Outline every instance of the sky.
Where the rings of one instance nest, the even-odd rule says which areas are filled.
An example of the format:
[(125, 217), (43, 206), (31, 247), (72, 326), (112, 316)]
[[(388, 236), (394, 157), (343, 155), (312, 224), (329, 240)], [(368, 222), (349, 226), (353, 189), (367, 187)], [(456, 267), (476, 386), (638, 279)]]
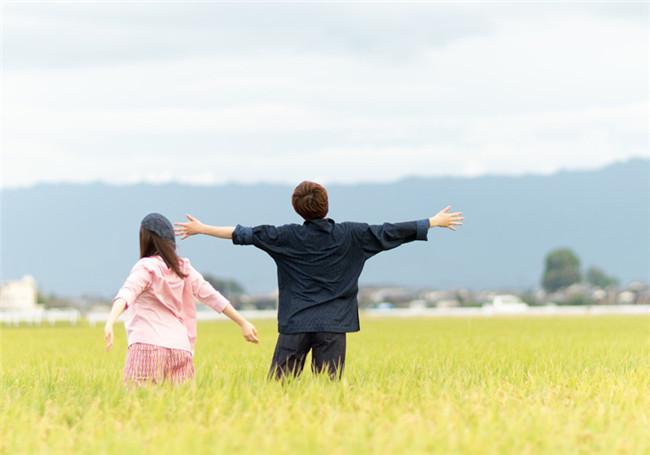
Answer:
[(194, 184), (274, 182), (293, 183), (305, 179), (344, 183), (397, 180), (409, 176), (551, 173), (561, 169), (590, 169), (633, 157), (650, 157), (648, 84), (650, 40), (647, 3), (343, 3), (171, 3), (167, 2), (37, 3), (2, 3), (2, 187), (20, 187), (46, 182), (181, 182)]

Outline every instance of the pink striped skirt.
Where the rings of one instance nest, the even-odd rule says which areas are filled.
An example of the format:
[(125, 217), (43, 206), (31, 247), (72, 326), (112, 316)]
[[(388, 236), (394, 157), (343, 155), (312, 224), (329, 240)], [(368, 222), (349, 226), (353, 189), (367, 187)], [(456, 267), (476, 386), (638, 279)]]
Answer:
[(191, 353), (184, 350), (167, 348), (143, 343), (134, 343), (128, 347), (124, 376), (125, 384), (144, 384), (149, 383), (158, 384), (168, 380), (175, 385), (191, 380), (194, 376), (194, 367)]

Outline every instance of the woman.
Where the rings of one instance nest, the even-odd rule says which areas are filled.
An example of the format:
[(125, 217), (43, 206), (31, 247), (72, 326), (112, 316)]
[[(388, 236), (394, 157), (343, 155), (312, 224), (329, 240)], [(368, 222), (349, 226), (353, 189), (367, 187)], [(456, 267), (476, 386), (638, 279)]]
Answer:
[(124, 374), (125, 383), (158, 383), (166, 381), (179, 384), (194, 377), (193, 352), (196, 335), (195, 299), (201, 301), (216, 311), (224, 314), (240, 326), (245, 340), (256, 344), (258, 340), (255, 327), (238, 313), (225, 297), (213, 288), (191, 265), (188, 259), (177, 257), (174, 230), (168, 219), (158, 213), (151, 213), (142, 220), (140, 231), (140, 259), (131, 270), (130, 274), (114, 299), (112, 309), (104, 330), (106, 349), (110, 349), (114, 341), (113, 324), (126, 309), (125, 327), (127, 332), (128, 350)]

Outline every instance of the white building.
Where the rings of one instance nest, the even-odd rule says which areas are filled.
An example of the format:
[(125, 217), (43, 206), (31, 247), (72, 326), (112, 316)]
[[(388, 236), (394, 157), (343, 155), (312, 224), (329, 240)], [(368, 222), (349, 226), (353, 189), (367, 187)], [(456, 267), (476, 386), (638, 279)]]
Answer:
[(524, 302), (516, 295), (505, 294), (499, 295), (498, 294), (493, 297), (491, 302), (486, 303), (482, 306), (485, 311), (492, 312), (492, 311), (497, 312), (525, 312), (528, 308), (528, 304)]
[(38, 309), (37, 302), (37, 287), (34, 278), (30, 276), (25, 276), (21, 279), (4, 283), (0, 286), (0, 310), (26, 310), (26, 311)]

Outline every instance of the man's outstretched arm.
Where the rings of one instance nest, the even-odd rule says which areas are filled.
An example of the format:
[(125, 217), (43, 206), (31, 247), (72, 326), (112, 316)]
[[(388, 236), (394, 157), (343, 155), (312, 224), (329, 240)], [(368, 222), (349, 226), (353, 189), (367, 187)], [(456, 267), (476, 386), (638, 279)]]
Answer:
[(222, 239), (231, 239), (234, 244), (239, 245), (253, 245), (267, 252), (272, 255), (277, 254), (282, 254), (283, 250), (283, 246), (281, 232), (281, 228), (269, 225), (263, 225), (252, 227), (237, 225), (236, 227), (228, 226), (213, 226), (205, 224), (188, 213), (187, 218), (188, 222), (179, 222), (175, 223), (175, 229), (176, 235), (184, 239), (197, 234), (202, 234), (211, 236)]
[(427, 240), (427, 233), (429, 229), (436, 227), (447, 228), (453, 231), (462, 224), (463, 218), (461, 212), (450, 213), (450, 207), (446, 207), (435, 215), (436, 216), (415, 221), (398, 223), (385, 223), (381, 225), (354, 224), (356, 235), (362, 245), (367, 258), (371, 257), (382, 251), (386, 251), (415, 240)]
[(199, 220), (191, 215), (187, 214), (187, 222), (179, 222), (175, 223), (175, 229), (176, 235), (181, 237), (182, 241), (183, 240), (193, 235), (200, 234), (208, 235), (223, 239), (232, 239), (232, 237), (235, 227), (229, 226), (213, 226), (204, 224)]

